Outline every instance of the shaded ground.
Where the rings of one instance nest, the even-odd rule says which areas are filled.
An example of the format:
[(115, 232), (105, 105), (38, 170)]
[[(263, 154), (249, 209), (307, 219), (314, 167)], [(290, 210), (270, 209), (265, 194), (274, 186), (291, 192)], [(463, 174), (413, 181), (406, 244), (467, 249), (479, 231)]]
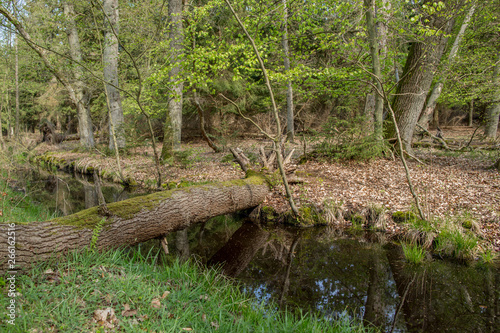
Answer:
[[(408, 161), (412, 179), (426, 215), (431, 217), (450, 218), (454, 216), (471, 216), (479, 222), (484, 237), (500, 252), (500, 175), (498, 171), (488, 169), (500, 153), (475, 148), (472, 152), (465, 154), (424, 149), (417, 152), (418, 158), (427, 164), (412, 161)], [(294, 196), (299, 204), (310, 202), (320, 205), (326, 198), (342, 204), (345, 209), (365, 207), (369, 205), (382, 205), (390, 212), (413, 209), (414, 205), (400, 160), (380, 159), (369, 162), (338, 162), (334, 163), (310, 161), (297, 166), (297, 174), (304, 182), (292, 185)], [(162, 166), (162, 183), (172, 183), (229, 180), (245, 176), (240, 168), (232, 159), (228, 150), (216, 154), (203, 142), (183, 143), (184, 158), (170, 166)], [(132, 177), (142, 186), (153, 187), (156, 182), (152, 147), (138, 147), (129, 149), (126, 155), (121, 157), (125, 177)], [(78, 152), (78, 142), (67, 142), (57, 146), (42, 144), (36, 148), (36, 154), (52, 151), (56, 156), (63, 157), (67, 161), (75, 160), (78, 165), (98, 165), (100, 169), (116, 170), (116, 162), (113, 156), (106, 157), (99, 149), (89, 152)], [(443, 131), (451, 146), (464, 146), (469, 140), (475, 128), (465, 127), (444, 127)], [(288, 209), (283, 190), (279, 187), (266, 198), (265, 205), (270, 205), (281, 211)], [(256, 153), (259, 146), (270, 146), (268, 141), (246, 140), (239, 142), (230, 143), (230, 147), (240, 147), (246, 152)], [(289, 145), (295, 149), (294, 158), (303, 153), (303, 144)], [(388, 227), (389, 232), (397, 232), (400, 227), (392, 222)], [(473, 142), (474, 147), (482, 143), (475, 138)]]

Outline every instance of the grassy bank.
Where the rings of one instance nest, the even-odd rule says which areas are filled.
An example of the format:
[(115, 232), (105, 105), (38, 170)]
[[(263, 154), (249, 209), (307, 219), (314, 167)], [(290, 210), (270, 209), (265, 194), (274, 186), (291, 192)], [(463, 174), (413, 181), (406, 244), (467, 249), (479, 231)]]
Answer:
[[(154, 255), (142, 256), (138, 250), (116, 250), (104, 253), (88, 251), (70, 253), (65, 261), (40, 264), (16, 279), (16, 306), (18, 311), (14, 326), (7, 324), (5, 310), (1, 314), (0, 331), (19, 332), (109, 332), (113, 331), (126, 332), (298, 332), (362, 332), (362, 328), (352, 325), (348, 322), (328, 322), (319, 320), (309, 315), (297, 317), (285, 312), (277, 312), (270, 306), (259, 305), (242, 292), (236, 285), (214, 270), (205, 269), (189, 262), (182, 264), (176, 261), (167, 265), (156, 265), (157, 259)], [(4, 286), (0, 303), (6, 306), (9, 301)]]

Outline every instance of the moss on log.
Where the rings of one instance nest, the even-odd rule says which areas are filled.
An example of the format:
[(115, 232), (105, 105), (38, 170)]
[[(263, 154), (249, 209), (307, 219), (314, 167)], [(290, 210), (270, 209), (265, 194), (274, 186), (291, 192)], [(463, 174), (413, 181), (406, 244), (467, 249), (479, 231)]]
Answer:
[[(58, 256), (74, 249), (81, 249), (89, 246), (96, 226), (102, 226), (97, 242), (97, 248), (102, 249), (124, 245), (130, 245), (149, 240), (174, 231), (183, 229), (195, 223), (204, 221), (212, 217), (255, 207), (261, 203), (270, 190), (265, 178), (257, 174), (253, 174), (246, 178), (224, 182), (189, 187), (159, 192), (114, 203), (108, 204), (109, 216), (102, 215), (97, 207), (84, 210), (78, 213), (44, 222), (15, 223), (15, 262), (17, 268), (24, 268), (33, 262)], [(9, 271), (8, 224), (2, 223), (0, 227), (0, 271)]]

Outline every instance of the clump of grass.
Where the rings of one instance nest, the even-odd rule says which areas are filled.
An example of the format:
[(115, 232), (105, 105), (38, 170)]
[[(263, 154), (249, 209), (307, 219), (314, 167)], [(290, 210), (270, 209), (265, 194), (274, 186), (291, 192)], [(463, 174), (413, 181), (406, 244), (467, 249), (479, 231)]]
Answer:
[(402, 246), (402, 250), (403, 248), (404, 255), (407, 261), (414, 264), (419, 264), (423, 262), (426, 256), (426, 252), (424, 248), (420, 245), (416, 244), (411, 244), (403, 243)]
[[(35, 329), (39, 332), (57, 331), (68, 332), (93, 331), (146, 332), (180, 332), (184, 331), (205, 332), (253, 332), (257, 328), (262, 332), (362, 332), (363, 328), (344, 321), (329, 321), (304, 314), (299, 315), (278, 311), (274, 305), (260, 305), (246, 294), (234, 283), (212, 269), (203, 269), (192, 262), (182, 263), (177, 260), (163, 266), (155, 265), (159, 254), (142, 255), (139, 249), (127, 249), (102, 253), (90, 251), (71, 252), (65, 262), (39, 264), (23, 275), (18, 276), (16, 282), (19, 293), (16, 298), (18, 313), (14, 327), (7, 327), (5, 310), (0, 315), (0, 331), (25, 332)], [(100, 310), (114, 314), (100, 320), (95, 320)], [(7, 304), (8, 298), (4, 289), (0, 294), (0, 303)]]
[(435, 251), (442, 255), (453, 257), (460, 259), (472, 259), (477, 251), (478, 238), (470, 232), (463, 232), (457, 228), (452, 228), (446, 225), (437, 237)]
[(499, 258), (499, 257), (494, 250), (488, 249), (479, 254), (479, 264), (482, 265), (489, 265), (495, 263)]

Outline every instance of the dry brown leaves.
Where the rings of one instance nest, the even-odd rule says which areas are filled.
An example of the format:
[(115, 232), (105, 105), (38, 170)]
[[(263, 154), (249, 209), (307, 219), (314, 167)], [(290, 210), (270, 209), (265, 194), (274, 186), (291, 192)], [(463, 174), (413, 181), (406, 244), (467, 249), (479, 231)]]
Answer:
[[(419, 155), (420, 159), (428, 161), (426, 166), (415, 162), (409, 162), (411, 178), (418, 194), (425, 214), (430, 217), (448, 218), (468, 214), (479, 221), (484, 237), (500, 251), (500, 174), (496, 171), (487, 169), (487, 164), (466, 158), (426, 156)], [(389, 212), (412, 209), (414, 204), (401, 162), (382, 159), (365, 163), (358, 162), (330, 163), (309, 162), (298, 166), (297, 174), (306, 182), (292, 185), (294, 197), (298, 204), (310, 202), (320, 205), (326, 199), (341, 202), (347, 207), (359, 209), (373, 204), (385, 206)], [(193, 164), (187, 168), (179, 166), (161, 166), (163, 182), (195, 181), (222, 181), (244, 177), (243, 173), (235, 163), (221, 163), (222, 158), (230, 152), (215, 153), (203, 142), (184, 144), (183, 149), (192, 151)], [(148, 185), (147, 180), (155, 179), (155, 172), (152, 147), (134, 148), (130, 154), (122, 158), (122, 167), (126, 176), (132, 176), (139, 184)], [(56, 148), (55, 154), (64, 156), (66, 161), (77, 160), (81, 163), (97, 163), (102, 168), (116, 171), (116, 162), (114, 157), (105, 157), (96, 151), (95, 154), (69, 153), (68, 147)], [(288, 204), (282, 188), (278, 187), (268, 195), (264, 204), (272, 206), (278, 211), (288, 210)], [(231, 145), (240, 147), (245, 151), (257, 152), (258, 146), (266, 144), (261, 141), (247, 140)]]

